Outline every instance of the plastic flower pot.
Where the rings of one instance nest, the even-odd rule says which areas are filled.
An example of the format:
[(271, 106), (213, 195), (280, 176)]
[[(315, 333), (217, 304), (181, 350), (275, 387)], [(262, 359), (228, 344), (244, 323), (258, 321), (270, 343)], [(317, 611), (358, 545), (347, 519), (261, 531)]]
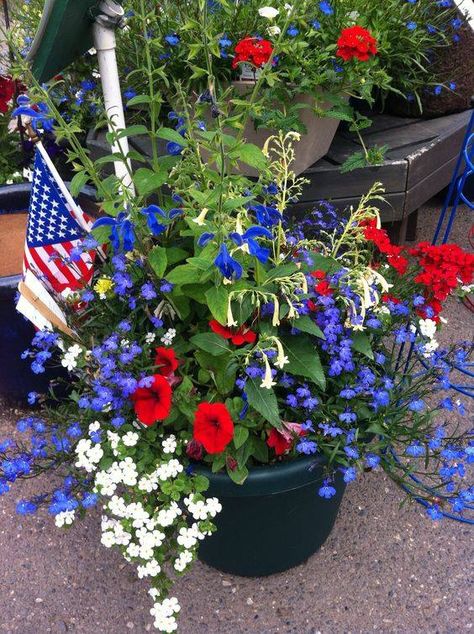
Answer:
[[(0, 187), (0, 396), (12, 400), (24, 400), (29, 391), (43, 392), (47, 390), (50, 380), (59, 376), (61, 369), (51, 370), (41, 374), (34, 374), (30, 368), (30, 359), (21, 359), (22, 352), (29, 347), (35, 330), (31, 323), (16, 311), (15, 305), (18, 284), (21, 278), (25, 233), (27, 219), (26, 215), (29, 204), (31, 184), (27, 183)], [(80, 199), (83, 209), (87, 206), (91, 211), (92, 190)], [(87, 200), (88, 204), (83, 204)]]
[(250, 577), (271, 575), (287, 570), (302, 563), (317, 551), (327, 539), (334, 525), (345, 487), (342, 475), (338, 472), (333, 483), (337, 493), (330, 499), (324, 499), (317, 494), (324, 478), (324, 461), (317, 457), (306, 457), (270, 466), (257, 467), (251, 471), (243, 485), (237, 485), (224, 473), (213, 474), (206, 466), (198, 465), (195, 470), (209, 479), (210, 487), (205, 495), (218, 497), (222, 505), (222, 511), (214, 519), (218, 530), (200, 544), (199, 558), (209, 565), (226, 573)]
[[(299, 175), (320, 159), (328, 152), (339, 125), (339, 120), (331, 117), (322, 117), (316, 116), (313, 110), (315, 105), (324, 110), (330, 109), (332, 104), (324, 101), (324, 93), (317, 99), (309, 94), (298, 94), (294, 99), (294, 104), (308, 106), (299, 109), (299, 116), (307, 131), (294, 146), (295, 160), (290, 168)], [(253, 120), (248, 120), (243, 135), (248, 143), (252, 143), (262, 148), (269, 137), (277, 132), (276, 130), (263, 128), (256, 129)], [(239, 80), (231, 83), (241, 98), (250, 94), (254, 86), (254, 80)], [(258, 176), (258, 171), (242, 163), (240, 167), (241, 172), (248, 176)]]

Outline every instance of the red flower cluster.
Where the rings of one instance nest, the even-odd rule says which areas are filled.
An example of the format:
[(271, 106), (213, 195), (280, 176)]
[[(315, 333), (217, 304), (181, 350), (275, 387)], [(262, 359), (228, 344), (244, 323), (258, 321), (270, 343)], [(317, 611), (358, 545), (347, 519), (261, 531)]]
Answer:
[(403, 250), (402, 248), (392, 244), (386, 231), (377, 227), (377, 221), (373, 218), (363, 223), (364, 231), (364, 235), (366, 239), (373, 242), (378, 247), (379, 251), (387, 256), (387, 260), (390, 265), (397, 270), (398, 273), (402, 275), (406, 272), (408, 265), (408, 260), (401, 255)]
[(195, 414), (193, 434), (194, 440), (201, 444), (209, 454), (221, 453), (232, 440), (234, 433), (234, 425), (230, 414), (225, 405), (221, 403), (200, 403)]
[(179, 364), (174, 352), (173, 349), (165, 347), (159, 347), (154, 350), (156, 354), (154, 364), (158, 368), (157, 372), (161, 375), (167, 377), (173, 374), (176, 369), (177, 369)]
[(415, 281), (425, 287), (425, 298), (430, 302), (430, 306), (436, 314), (440, 312), (442, 303), (454, 291), (461, 281), (465, 285), (472, 283), (474, 272), (474, 255), (464, 251), (456, 244), (433, 245), (427, 242), (421, 242), (416, 247), (409, 250), (410, 255), (416, 258), (422, 271), (415, 277)]
[(254, 343), (257, 337), (256, 333), (248, 328), (244, 325), (236, 329), (229, 328), (222, 325), (216, 320), (211, 320), (209, 323), (211, 330), (223, 338), (231, 341), (235, 345), (239, 346), (248, 343)]
[(172, 396), (172, 389), (165, 377), (160, 374), (153, 375), (153, 384), (148, 388), (137, 388), (131, 396), (134, 406), (135, 412), (139, 421), (148, 426), (152, 425), (158, 421), (166, 419), (170, 413)]
[(251, 37), (246, 37), (238, 42), (235, 48), (235, 55), (232, 64), (232, 68), (236, 68), (241, 63), (249, 63), (259, 68), (265, 65), (269, 60), (273, 52), (273, 46), (268, 40)]
[(347, 61), (355, 58), (360, 61), (368, 61), (370, 57), (377, 54), (377, 40), (372, 36), (370, 32), (361, 26), (356, 25), (342, 30), (340, 36), (337, 41), (337, 48), (336, 55)]
[(5, 114), (8, 110), (8, 105), (14, 95), (15, 91), (15, 83), (13, 79), (9, 76), (0, 76), (0, 112)]

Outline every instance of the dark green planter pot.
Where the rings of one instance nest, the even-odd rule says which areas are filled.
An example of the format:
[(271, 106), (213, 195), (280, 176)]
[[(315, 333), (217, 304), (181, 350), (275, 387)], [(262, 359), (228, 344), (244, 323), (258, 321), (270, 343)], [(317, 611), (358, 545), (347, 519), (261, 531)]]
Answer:
[(337, 473), (334, 484), (337, 494), (330, 500), (323, 499), (317, 493), (324, 477), (323, 460), (312, 457), (266, 467), (254, 468), (243, 485), (237, 485), (224, 473), (214, 474), (200, 464), (195, 470), (209, 478), (210, 487), (206, 495), (218, 497), (223, 508), (215, 520), (217, 531), (201, 543), (198, 557), (204, 562), (226, 573), (252, 577), (269, 575), (287, 570), (302, 563), (318, 550), (330, 534), (336, 518), (345, 487), (341, 473)]

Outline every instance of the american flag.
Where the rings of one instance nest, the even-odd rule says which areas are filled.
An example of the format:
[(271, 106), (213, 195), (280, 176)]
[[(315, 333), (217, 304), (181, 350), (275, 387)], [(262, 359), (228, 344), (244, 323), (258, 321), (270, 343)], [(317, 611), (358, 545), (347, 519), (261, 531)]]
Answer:
[(92, 278), (93, 271), (93, 255), (76, 248), (80, 245), (85, 234), (92, 224), (87, 217), (74, 202), (57, 172), (43, 148), (37, 147), (33, 175), (24, 258), (24, 269), (29, 269), (56, 291), (60, 293), (67, 289), (77, 290)]

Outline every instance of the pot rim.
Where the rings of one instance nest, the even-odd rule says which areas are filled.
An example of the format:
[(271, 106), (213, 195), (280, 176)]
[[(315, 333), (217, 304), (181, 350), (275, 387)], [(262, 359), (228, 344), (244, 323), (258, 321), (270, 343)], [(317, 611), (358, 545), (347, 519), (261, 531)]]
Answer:
[(212, 493), (223, 497), (252, 497), (264, 495), (272, 495), (298, 489), (323, 480), (323, 468), (326, 463), (326, 458), (318, 454), (313, 456), (300, 457), (284, 462), (280, 462), (269, 465), (259, 465), (250, 470), (247, 478), (241, 486), (237, 484), (224, 472), (213, 473), (209, 467), (202, 463), (194, 463), (193, 470), (196, 474), (203, 475), (209, 479)]

